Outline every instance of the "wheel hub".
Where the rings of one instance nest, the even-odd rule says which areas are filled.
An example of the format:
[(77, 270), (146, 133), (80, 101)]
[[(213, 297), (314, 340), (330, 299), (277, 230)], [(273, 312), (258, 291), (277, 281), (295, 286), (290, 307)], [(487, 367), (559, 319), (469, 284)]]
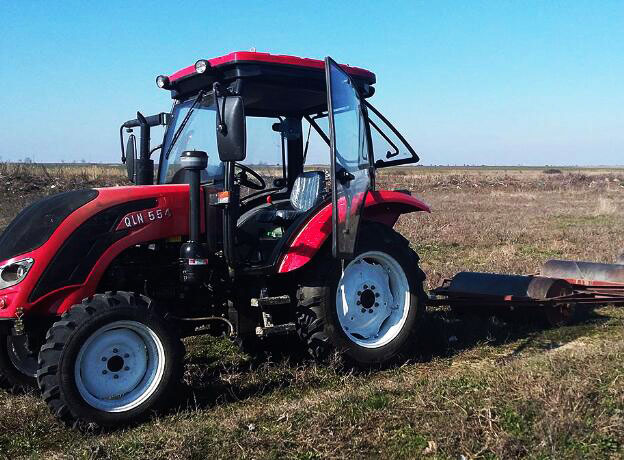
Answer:
[(361, 293), (360, 297), (360, 301), (363, 308), (368, 309), (369, 309), (375, 306), (375, 301), (376, 299), (375, 294), (371, 289), (367, 289)]
[(83, 345), (77, 358), (75, 373), (76, 383), (81, 394), (89, 404), (99, 409), (115, 412), (126, 410), (137, 405), (150, 394), (165, 362), (162, 353), (162, 346), (150, 330), (140, 323), (118, 322), (119, 326), (126, 324), (131, 327), (108, 327), (94, 333)]
[(360, 255), (347, 265), (339, 282), (336, 297), (336, 304), (338, 320), (343, 330), (349, 339), (362, 346), (372, 348), (380, 346), (391, 340), (399, 333), (405, 320), (409, 306), (409, 285), (405, 274), (402, 268), (395, 259), (383, 252), (372, 251)]
[(359, 338), (367, 339), (377, 336), (383, 323), (391, 315), (391, 306), (394, 302), (391, 291), (388, 274), (381, 265), (375, 264), (365, 260), (356, 260), (346, 268), (343, 275), (342, 298), (342, 311), (338, 312), (341, 317), (341, 322), (348, 333)]

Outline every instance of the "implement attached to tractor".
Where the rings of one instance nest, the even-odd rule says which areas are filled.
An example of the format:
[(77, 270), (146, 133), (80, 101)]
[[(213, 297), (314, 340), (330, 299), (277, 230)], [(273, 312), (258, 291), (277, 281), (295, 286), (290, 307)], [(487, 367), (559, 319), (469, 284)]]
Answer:
[(448, 305), (457, 309), (485, 310), (489, 313), (496, 313), (502, 310), (531, 309), (543, 313), (549, 324), (556, 326), (566, 324), (575, 320), (579, 312), (588, 307), (607, 304), (624, 305), (624, 265), (560, 260), (548, 260), (537, 275), (510, 275), (489, 273), (463, 272), (456, 274), (453, 278), (445, 280), (441, 286), (431, 291), (432, 295), (427, 302), (431, 305)]

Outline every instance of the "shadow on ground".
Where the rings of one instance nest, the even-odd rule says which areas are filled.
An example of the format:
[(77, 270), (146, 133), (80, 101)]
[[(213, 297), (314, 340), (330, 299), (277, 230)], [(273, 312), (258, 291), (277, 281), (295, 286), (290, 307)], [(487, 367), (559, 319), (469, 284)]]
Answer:
[[(386, 369), (358, 370), (337, 357), (326, 363), (318, 364), (309, 359), (300, 343), (294, 338), (281, 338), (263, 347), (255, 345), (255, 353), (224, 363), (221, 356), (207, 355), (191, 355), (187, 361), (187, 368), (192, 368), (192, 372), (187, 372), (186, 389), (181, 402), (182, 409), (208, 408), (220, 404), (225, 404), (268, 395), (278, 390), (282, 391), (294, 385), (310, 388), (325, 386), (330, 380), (340, 379), (350, 375), (367, 376)], [(578, 338), (592, 334), (597, 325), (607, 322), (610, 318), (591, 311), (584, 315), (583, 319), (567, 326), (558, 328), (548, 327), (543, 320), (530, 318), (521, 314), (504, 317), (454, 313), (448, 310), (438, 309), (428, 312), (425, 317), (420, 342), (412, 355), (406, 357), (409, 362), (426, 362), (440, 358), (450, 358), (461, 353), (484, 347), (501, 347), (507, 344), (518, 344), (501, 359), (511, 359), (527, 351), (539, 352), (554, 349)]]

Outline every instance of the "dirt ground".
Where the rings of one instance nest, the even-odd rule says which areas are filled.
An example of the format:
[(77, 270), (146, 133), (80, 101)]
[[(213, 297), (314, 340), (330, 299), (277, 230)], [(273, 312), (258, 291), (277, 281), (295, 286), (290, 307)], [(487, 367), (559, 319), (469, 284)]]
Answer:
[[(53, 458), (444, 458), (624, 458), (624, 310), (606, 306), (597, 310), (581, 323), (549, 330), (536, 321), (506, 322), (497, 317), (455, 316), (445, 309), (433, 309), (427, 313), (419, 348), (405, 365), (377, 371), (357, 372), (344, 367), (338, 358), (325, 365), (314, 364), (299, 353), (289, 356), (274, 354), (255, 361), (220, 339), (190, 339), (184, 391), (177, 408), (141, 425), (99, 435), (79, 434), (58, 426), (36, 394), (10, 395), (0, 392), (0, 458), (38, 457)], [(423, 168), (396, 168), (379, 174), (379, 187), (409, 190), (432, 206), (433, 212), (403, 215), (396, 226), (420, 255), (429, 289), (460, 270), (534, 274), (549, 257), (612, 262), (624, 248), (623, 213), (624, 207), (624, 171), (601, 169), (566, 169), (544, 172), (544, 168), (475, 169)], [(48, 169), (0, 165), (0, 229), (24, 206), (40, 196), (68, 189), (123, 184), (122, 170), (94, 166)]]

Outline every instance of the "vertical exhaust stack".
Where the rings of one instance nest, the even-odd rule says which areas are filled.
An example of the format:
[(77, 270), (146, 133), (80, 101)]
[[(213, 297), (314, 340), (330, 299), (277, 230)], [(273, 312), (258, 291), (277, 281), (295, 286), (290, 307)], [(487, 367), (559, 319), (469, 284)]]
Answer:
[(208, 264), (204, 245), (201, 240), (200, 205), (200, 179), (201, 171), (207, 167), (208, 157), (206, 153), (202, 151), (186, 151), (181, 154), (180, 161), (182, 168), (188, 171), (189, 183), (189, 241), (183, 244), (180, 250), (180, 259), (181, 267), (180, 278), (182, 283), (189, 284), (196, 284), (202, 281), (204, 270)]

